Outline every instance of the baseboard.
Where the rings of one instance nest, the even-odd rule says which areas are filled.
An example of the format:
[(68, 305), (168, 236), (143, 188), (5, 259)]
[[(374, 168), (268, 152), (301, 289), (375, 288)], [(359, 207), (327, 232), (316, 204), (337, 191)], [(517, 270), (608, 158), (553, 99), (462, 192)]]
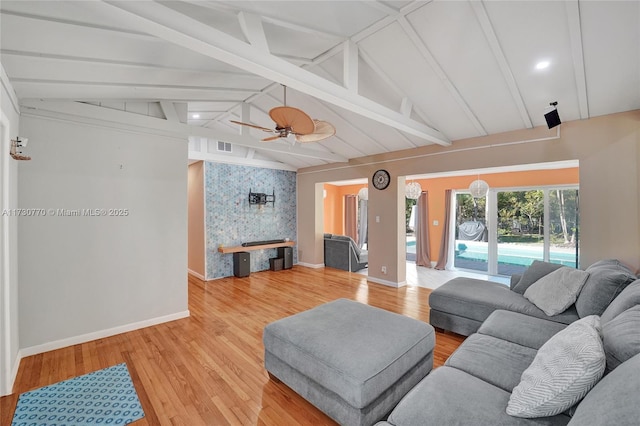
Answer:
[(396, 288), (402, 287), (407, 285), (407, 281), (403, 281), (398, 283), (390, 281), (384, 280), (374, 277), (368, 276), (367, 279), (369, 281), (380, 284)]
[(194, 271), (190, 269), (188, 269), (188, 273), (204, 281), (205, 281), (205, 277), (201, 274)]
[(127, 332), (151, 326), (184, 318), (189, 317), (191, 313), (187, 310), (172, 314), (154, 318), (138, 322), (85, 334), (42, 344), (20, 349), (19, 356), (22, 358), (74, 345), (84, 343), (98, 339), (108, 337)]
[(316, 269), (325, 267), (324, 263), (320, 264), (312, 264), (303, 262), (299, 262), (295, 265), (311, 268)]
[(23, 357), (20, 350), (18, 350), (14, 364), (10, 372), (9, 371), (9, 376), (7, 382), (3, 383), (2, 386), (7, 386), (7, 388), (5, 389), (0, 388), (0, 397), (12, 394), (13, 392), (13, 386), (15, 382), (19, 368), (22, 357)]

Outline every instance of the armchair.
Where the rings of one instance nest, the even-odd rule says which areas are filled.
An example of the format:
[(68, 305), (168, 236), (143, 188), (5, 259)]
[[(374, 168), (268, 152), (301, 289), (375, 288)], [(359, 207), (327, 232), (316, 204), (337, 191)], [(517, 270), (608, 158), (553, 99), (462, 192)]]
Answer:
[(368, 251), (360, 249), (351, 237), (339, 235), (324, 234), (324, 254), (325, 266), (355, 272), (367, 267), (368, 263)]

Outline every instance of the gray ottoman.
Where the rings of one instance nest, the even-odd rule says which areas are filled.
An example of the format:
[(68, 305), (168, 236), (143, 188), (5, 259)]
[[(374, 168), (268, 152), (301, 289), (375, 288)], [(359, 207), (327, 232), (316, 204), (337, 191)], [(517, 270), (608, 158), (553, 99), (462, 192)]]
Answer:
[(407, 317), (346, 299), (340, 299), (269, 324), (264, 328), (265, 364), (267, 371), (339, 423), (345, 425), (370, 425), (383, 418), (411, 388), (430, 372), (433, 364), (434, 330), (429, 324)]

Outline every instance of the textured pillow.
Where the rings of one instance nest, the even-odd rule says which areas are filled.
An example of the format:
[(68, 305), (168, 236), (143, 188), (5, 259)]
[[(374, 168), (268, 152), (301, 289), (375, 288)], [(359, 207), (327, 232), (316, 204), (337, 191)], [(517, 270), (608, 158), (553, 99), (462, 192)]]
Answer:
[(637, 279), (635, 275), (617, 260), (611, 259), (597, 262), (586, 269), (590, 276), (581, 293), (576, 303), (577, 314), (581, 317), (592, 315), (601, 315), (614, 298), (628, 285)]
[(540, 348), (530, 366), (523, 372), (520, 383), (514, 388), (507, 406), (506, 413), (512, 416), (530, 418), (552, 416), (563, 412), (582, 399), (604, 374), (606, 361), (600, 334), (600, 319), (596, 316), (589, 316), (572, 323), (565, 329), (557, 333)]
[(566, 267), (562, 267), (541, 278), (530, 286), (524, 293), (524, 297), (534, 304), (548, 316), (556, 315), (563, 312), (575, 302), (589, 275), (587, 272), (572, 268)]
[(512, 291), (520, 294), (524, 294), (528, 287), (541, 278), (563, 266), (564, 265), (546, 262), (542, 261), (534, 260), (530, 266), (525, 270), (520, 279), (512, 288)]
[(612, 320), (602, 326), (603, 343), (606, 356), (606, 363), (607, 371), (612, 371), (619, 365), (631, 358), (640, 352), (640, 305), (628, 309)]

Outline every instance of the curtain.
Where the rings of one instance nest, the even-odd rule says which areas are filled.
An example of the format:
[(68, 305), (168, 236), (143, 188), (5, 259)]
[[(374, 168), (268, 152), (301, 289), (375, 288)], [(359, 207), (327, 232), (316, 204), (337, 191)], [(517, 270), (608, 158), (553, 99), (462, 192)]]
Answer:
[(345, 234), (353, 239), (356, 243), (358, 242), (357, 227), (357, 201), (358, 199), (356, 195), (345, 195), (344, 201), (345, 207), (345, 227), (344, 225)]
[(449, 189), (445, 191), (445, 216), (443, 225), (441, 245), (440, 246), (439, 257), (435, 269), (442, 270), (446, 269), (446, 266), (448, 259), (449, 248), (450, 230), (451, 206), (452, 190)]
[(362, 248), (368, 241), (368, 200), (360, 200), (359, 205), (359, 220), (358, 237), (357, 241), (360, 248)]
[(421, 266), (431, 267), (430, 251), (429, 228), (428, 205), (428, 195), (427, 191), (423, 191), (417, 201), (417, 217), (415, 234), (416, 232), (416, 265)]

